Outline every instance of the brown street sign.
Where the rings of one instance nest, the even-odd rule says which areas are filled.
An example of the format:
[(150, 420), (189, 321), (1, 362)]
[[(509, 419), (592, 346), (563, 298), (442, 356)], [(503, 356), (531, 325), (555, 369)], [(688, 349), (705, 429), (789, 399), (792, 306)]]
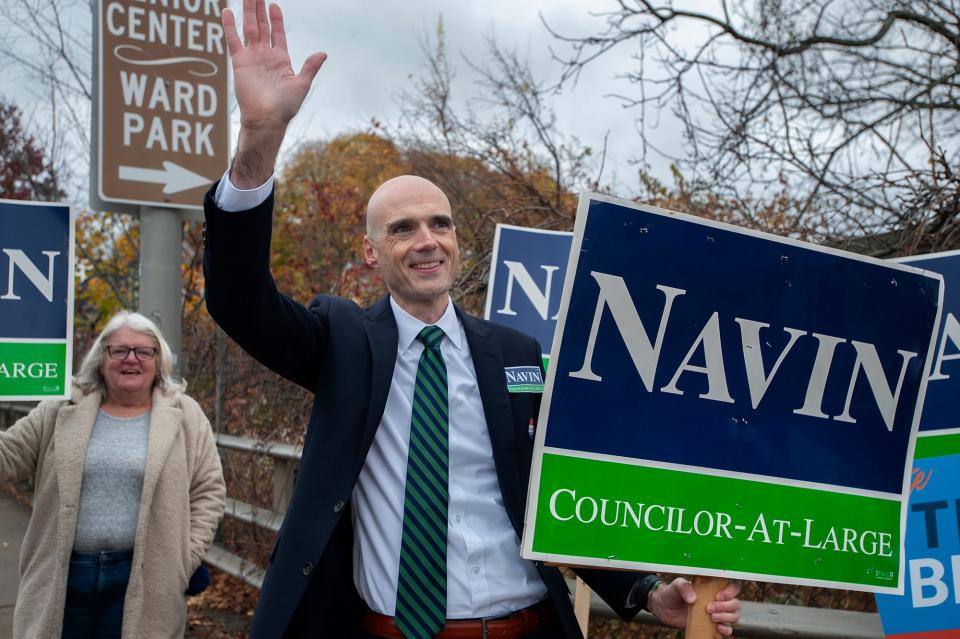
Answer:
[(228, 75), (227, 53), (220, 18), (220, 0), (98, 0), (96, 51), (97, 61), (97, 110), (95, 140), (96, 194), (102, 204), (112, 203), (180, 208), (200, 208), (204, 190), (222, 175), (227, 166), (229, 150)]

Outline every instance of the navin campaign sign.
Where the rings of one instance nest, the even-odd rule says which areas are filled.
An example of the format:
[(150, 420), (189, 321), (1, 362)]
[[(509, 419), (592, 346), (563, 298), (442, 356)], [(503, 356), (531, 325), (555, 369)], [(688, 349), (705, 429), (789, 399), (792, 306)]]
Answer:
[(711, 575), (895, 593), (903, 588), (903, 534), (909, 482), (909, 457), (917, 431), (942, 298), (942, 280), (937, 274), (596, 195), (581, 197), (537, 436), (523, 547), (524, 557), (566, 563)]
[(960, 250), (897, 259), (898, 262), (939, 273), (944, 277), (945, 287), (942, 317), (937, 344), (936, 354), (931, 371), (921, 420), (917, 454), (925, 456), (960, 453), (960, 411), (957, 406), (960, 394), (960, 295)]
[(60, 204), (4, 200), (0, 200), (0, 398), (7, 400), (33, 400), (69, 397), (72, 363), (73, 265), (73, 227), (68, 206)]
[[(553, 339), (573, 233), (498, 224), (496, 228), (485, 307), (484, 318), (511, 327), (537, 339), (543, 349), (550, 349)], [(545, 363), (549, 357), (544, 350)]]

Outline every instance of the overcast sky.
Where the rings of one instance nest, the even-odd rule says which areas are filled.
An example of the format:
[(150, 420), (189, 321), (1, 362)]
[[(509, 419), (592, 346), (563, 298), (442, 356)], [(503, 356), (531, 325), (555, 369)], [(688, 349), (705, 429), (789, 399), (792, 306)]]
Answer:
[[(483, 59), (486, 37), (493, 36), (505, 48), (515, 48), (527, 58), (540, 81), (555, 81), (561, 69), (551, 58), (550, 46), (566, 51), (564, 44), (551, 37), (541, 22), (541, 14), (554, 29), (567, 34), (595, 34), (604, 23), (591, 13), (615, 6), (608, 0), (357, 0), (352, 1), (282, 0), (294, 68), (298, 70), (304, 58), (315, 50), (325, 50), (329, 56), (301, 113), (290, 130), (289, 140), (325, 139), (341, 133), (365, 129), (373, 118), (393, 124), (398, 116), (396, 94), (408, 86), (411, 77), (425, 72), (425, 58), (420, 42), (434, 33), (438, 18), (443, 16), (449, 57), (456, 66), (455, 93), (463, 99), (473, 92), (470, 69), (461, 61), (462, 54), (477, 62)], [(614, 77), (631, 67), (630, 56), (637, 52), (626, 46), (612, 52), (586, 69), (576, 88), (565, 92), (553, 101), (559, 132), (576, 135), (582, 143), (600, 150), (605, 133), (610, 132), (604, 181), (616, 180), (618, 195), (629, 196), (636, 192), (636, 168), (628, 162), (640, 153), (635, 111), (624, 109), (616, 99), (604, 96), (613, 93), (636, 94), (638, 88)], [(18, 103), (30, 119), (48, 118), (43, 88), (30, 86), (21, 71), (10, 67), (0, 70), (0, 94)], [(90, 14), (86, 0), (57, 0), (65, 6), (63, 20), (73, 32), (89, 37)], [(652, 134), (661, 148), (677, 149), (680, 141), (676, 128), (663, 123)], [(655, 174), (666, 178), (669, 161), (653, 156), (647, 156)], [(228, 4), (239, 12), (241, 0), (227, 0)]]
[[(472, 93), (471, 70), (461, 61), (462, 54), (477, 62), (483, 59), (486, 38), (492, 35), (502, 44), (527, 56), (539, 80), (554, 81), (560, 73), (559, 65), (551, 59), (549, 47), (565, 47), (549, 35), (541, 22), (541, 13), (551, 26), (564, 33), (590, 33), (603, 23), (588, 13), (604, 6), (603, 2), (580, 0), (393, 0), (362, 0), (358, 2), (317, 2), (313, 0), (289, 0), (282, 3), (294, 67), (297, 71), (304, 58), (315, 50), (325, 50), (329, 56), (291, 133), (293, 138), (320, 138), (367, 126), (372, 118), (393, 122), (397, 114), (395, 95), (409, 82), (409, 77), (425, 71), (425, 57), (420, 46), (424, 37), (432, 36), (438, 19), (442, 14), (450, 60), (457, 68), (455, 91), (460, 98)], [(633, 91), (629, 84), (613, 77), (628, 67), (631, 51), (626, 47), (586, 70), (575, 89), (558, 96), (554, 103), (560, 131), (577, 135), (583, 143), (601, 149), (605, 133), (610, 130), (606, 178), (616, 173), (618, 181), (632, 187), (636, 171), (627, 161), (640, 152), (634, 121), (637, 113), (623, 109), (619, 102), (605, 94)], [(666, 162), (658, 163), (658, 174), (665, 174)], [(228, 6), (239, 7), (239, 0), (231, 0)]]

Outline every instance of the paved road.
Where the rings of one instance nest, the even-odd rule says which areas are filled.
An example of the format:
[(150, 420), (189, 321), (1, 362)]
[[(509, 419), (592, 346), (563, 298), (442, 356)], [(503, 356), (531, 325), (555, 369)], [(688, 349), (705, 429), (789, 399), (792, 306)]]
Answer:
[(12, 630), (12, 616), (18, 585), (18, 561), (21, 543), (30, 515), (30, 509), (4, 493), (0, 492), (0, 639), (10, 639)]

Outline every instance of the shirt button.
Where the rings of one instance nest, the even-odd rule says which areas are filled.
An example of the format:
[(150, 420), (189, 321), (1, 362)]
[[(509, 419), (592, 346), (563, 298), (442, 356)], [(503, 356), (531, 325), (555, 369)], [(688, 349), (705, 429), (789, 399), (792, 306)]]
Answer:
[(340, 513), (344, 508), (345, 504), (343, 500), (338, 500), (335, 504), (333, 508), (334, 513)]
[(458, 514), (458, 515), (455, 516), (455, 521), (459, 523), (462, 519), (462, 516)]
[(480, 570), (480, 568), (475, 566), (472, 570), (474, 574), (479, 574)]
[(303, 565), (302, 569), (302, 573), (304, 576), (308, 576), (311, 574), (314, 567), (313, 563), (308, 561)]

